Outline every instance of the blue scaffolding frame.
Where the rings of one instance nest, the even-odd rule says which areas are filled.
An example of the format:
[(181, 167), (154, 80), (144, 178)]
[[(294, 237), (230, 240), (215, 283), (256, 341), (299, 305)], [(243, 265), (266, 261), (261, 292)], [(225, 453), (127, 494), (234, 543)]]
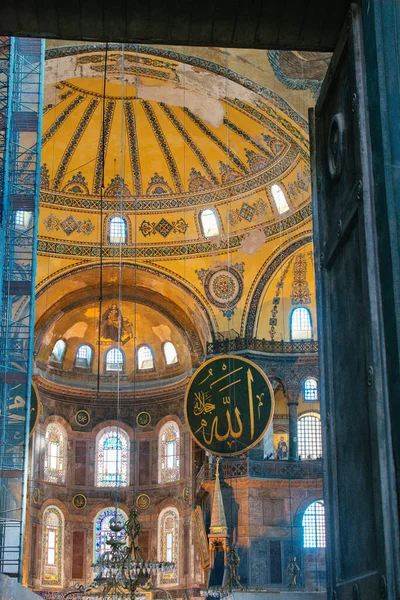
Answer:
[(44, 40), (20, 38), (0, 38), (0, 194), (2, 199), (0, 221), (0, 444), (0, 572), (22, 579), (28, 474), (30, 420), (31, 410), (31, 386), (34, 326), (34, 310), (40, 177), (40, 167), (45, 45)]

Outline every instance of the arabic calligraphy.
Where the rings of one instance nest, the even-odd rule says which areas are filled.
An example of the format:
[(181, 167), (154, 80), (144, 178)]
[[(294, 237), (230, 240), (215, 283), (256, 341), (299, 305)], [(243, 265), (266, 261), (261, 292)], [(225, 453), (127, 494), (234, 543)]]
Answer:
[(208, 361), (196, 371), (189, 384), (185, 399), (185, 410), (192, 435), (198, 444), (210, 452), (223, 456), (231, 456), (243, 452), (257, 443), (265, 432), (272, 418), (273, 408), (273, 392), (267, 377), (254, 363), (239, 356), (221, 356)]

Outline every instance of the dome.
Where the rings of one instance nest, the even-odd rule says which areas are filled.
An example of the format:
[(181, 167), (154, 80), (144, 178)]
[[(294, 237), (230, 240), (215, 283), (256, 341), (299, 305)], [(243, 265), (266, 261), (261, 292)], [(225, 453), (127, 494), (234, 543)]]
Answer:
[[(280, 229), (297, 225), (310, 216), (310, 182), (307, 134), (302, 120), (286, 103), (272, 92), (214, 63), (166, 50), (125, 45), (124, 52), (118, 44), (108, 52), (106, 78), (104, 83), (105, 55), (104, 46), (89, 45), (48, 49), (46, 65), (45, 113), (43, 120), (40, 239), (39, 252), (43, 255), (98, 257), (100, 238), (104, 241), (104, 259), (118, 255), (107, 237), (108, 220), (123, 209), (128, 234), (122, 251), (123, 258), (153, 258), (215, 252), (225, 249), (227, 237), (231, 248), (239, 247), (249, 233), (262, 227), (266, 237), (276, 235)], [(212, 207), (219, 225), (220, 240), (206, 240), (199, 220), (200, 210)], [(288, 205), (282, 212), (270, 190), (278, 183)]]

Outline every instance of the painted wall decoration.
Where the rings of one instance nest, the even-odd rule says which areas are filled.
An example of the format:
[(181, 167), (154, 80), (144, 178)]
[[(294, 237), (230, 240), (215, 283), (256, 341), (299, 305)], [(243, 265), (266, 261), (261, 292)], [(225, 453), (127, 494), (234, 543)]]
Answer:
[(311, 304), (311, 297), (307, 279), (307, 260), (304, 253), (300, 253), (295, 257), (294, 266), (294, 276), (292, 286), (292, 292), (291, 297), (292, 305), (296, 305)]
[(165, 238), (172, 232), (176, 234), (177, 233), (185, 234), (188, 228), (188, 226), (184, 219), (180, 218), (178, 220), (169, 222), (164, 217), (157, 223), (144, 220), (139, 227), (139, 229), (143, 236), (146, 237), (158, 234)]
[(119, 341), (123, 344), (127, 343), (132, 337), (132, 323), (126, 318), (124, 318), (122, 312), (118, 307), (117, 303), (111, 303), (104, 313), (101, 320), (101, 330), (102, 342), (110, 341), (119, 342)]
[(61, 228), (67, 236), (71, 235), (73, 233), (81, 233), (88, 236), (95, 230), (94, 226), (90, 219), (85, 220), (83, 221), (77, 220), (71, 215), (70, 215), (64, 219), (60, 219), (53, 214), (51, 212), (43, 221), (46, 231), (59, 231)]
[(205, 295), (210, 302), (222, 310), (224, 316), (229, 319), (233, 316), (235, 309), (243, 294), (243, 285), (244, 263), (237, 263), (232, 266), (224, 266), (216, 268), (204, 269), (196, 270), (199, 280), (203, 283)]
[(208, 545), (206, 532), (204, 522), (203, 515), (200, 506), (196, 506), (196, 508), (192, 514), (193, 519), (195, 526), (202, 564), (203, 569), (209, 568), (210, 564), (210, 558)]
[(242, 453), (256, 445), (264, 435), (273, 417), (274, 403), (274, 394), (270, 383), (264, 372), (252, 362), (239, 356), (223, 355), (207, 361), (195, 372), (188, 385), (185, 397), (185, 412), (192, 436), (198, 445), (211, 453), (221, 456), (234, 456)]

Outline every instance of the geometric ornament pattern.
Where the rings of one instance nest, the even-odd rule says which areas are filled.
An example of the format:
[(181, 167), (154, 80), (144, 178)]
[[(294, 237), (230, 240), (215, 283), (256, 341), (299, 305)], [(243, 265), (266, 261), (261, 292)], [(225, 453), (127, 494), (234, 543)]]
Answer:
[(159, 234), (164, 238), (168, 237), (171, 232), (185, 234), (188, 228), (187, 223), (181, 218), (176, 221), (170, 222), (163, 218), (157, 223), (144, 220), (140, 225), (139, 229), (144, 237), (151, 235)]
[(50, 213), (44, 220), (44, 224), (47, 231), (59, 231), (60, 227), (68, 237), (70, 235), (75, 232), (82, 233), (88, 236), (94, 231), (94, 227), (92, 223), (89, 219), (84, 221), (78, 221), (71, 215), (62, 220)]
[(221, 309), (224, 316), (230, 320), (235, 311), (235, 307), (242, 296), (243, 290), (243, 283), (244, 263), (236, 263), (235, 265), (227, 267), (224, 266), (216, 268), (196, 270), (199, 280), (203, 283), (205, 295), (211, 304)]
[(266, 214), (268, 209), (268, 205), (261, 197), (257, 201), (252, 204), (243, 203), (240, 209), (229, 210), (227, 214), (227, 220), (231, 225), (235, 225), (239, 223), (244, 220), (250, 223), (255, 215), (257, 216)]

